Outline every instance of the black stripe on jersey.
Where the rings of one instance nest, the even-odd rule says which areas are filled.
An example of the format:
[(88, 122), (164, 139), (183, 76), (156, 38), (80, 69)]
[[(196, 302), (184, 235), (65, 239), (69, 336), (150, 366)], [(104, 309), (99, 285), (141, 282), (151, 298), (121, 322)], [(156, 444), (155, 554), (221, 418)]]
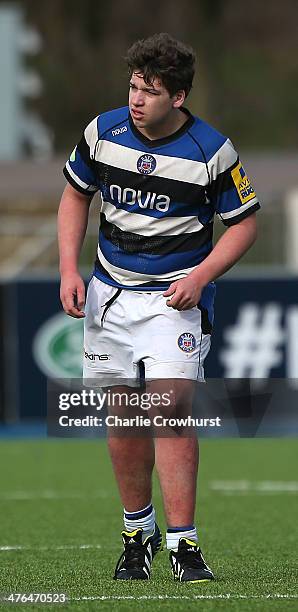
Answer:
[(253, 213), (260, 209), (260, 203), (256, 203), (238, 215), (228, 219), (224, 219), (219, 213), (219, 215), (224, 225), (229, 227), (237, 224), (244, 219), (249, 216)]
[(199, 206), (206, 202), (206, 194), (204, 185), (197, 185), (173, 179), (169, 179), (158, 176), (143, 175), (136, 172), (120, 169), (110, 165), (99, 162), (95, 162), (97, 167), (96, 176), (100, 178), (101, 182), (101, 190), (104, 198), (108, 196), (110, 185), (118, 185), (121, 189), (130, 188), (144, 193), (148, 192), (155, 193), (159, 195), (167, 195), (173, 201), (187, 204), (191, 204)]
[(216, 179), (211, 182), (208, 188), (208, 194), (212, 202), (222, 193), (231, 189), (235, 187), (235, 184), (232, 177), (231, 172), (239, 163), (239, 156), (233, 165), (231, 165), (228, 169), (217, 175)]
[(207, 243), (212, 240), (213, 232), (213, 223), (208, 224), (201, 231), (175, 236), (159, 236), (149, 237), (121, 230), (115, 225), (107, 221), (104, 213), (101, 213), (100, 220), (100, 228), (106, 239), (111, 242), (122, 250), (127, 253), (142, 253), (164, 255), (180, 252), (185, 252), (194, 250), (203, 246)]
[(63, 169), (63, 173), (67, 180), (75, 190), (81, 193), (90, 197), (91, 199), (95, 194), (97, 192), (91, 192), (87, 189), (85, 189), (76, 183), (75, 181), (69, 173), (66, 167), (66, 165)]
[[(170, 285), (172, 281), (164, 281), (152, 280), (145, 283), (142, 282), (138, 283), (137, 280), (134, 287), (119, 284), (115, 284), (115, 282), (106, 269), (103, 267), (98, 258), (98, 256), (96, 256), (94, 271), (94, 274), (97, 271), (104, 276), (106, 281), (110, 280), (112, 282), (108, 283), (117, 288), (118, 286), (124, 289), (135, 290), (139, 291), (143, 289), (150, 288), (150, 291), (154, 291), (159, 289), (162, 290), (166, 290)], [(152, 285), (155, 285), (153, 290)]]

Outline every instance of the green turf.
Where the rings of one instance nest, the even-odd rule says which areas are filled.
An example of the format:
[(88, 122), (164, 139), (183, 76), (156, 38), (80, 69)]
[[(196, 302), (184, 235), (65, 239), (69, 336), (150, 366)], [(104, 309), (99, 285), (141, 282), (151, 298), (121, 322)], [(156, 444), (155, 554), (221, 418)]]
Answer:
[[(156, 557), (150, 582), (117, 582), (112, 580), (113, 570), (121, 550), (122, 509), (104, 442), (51, 440), (39, 441), (1, 441), (0, 452), (1, 477), (0, 500), (1, 531), (0, 546), (25, 546), (26, 550), (0, 552), (0, 593), (21, 592), (65, 592), (72, 601), (62, 607), (49, 605), (25, 606), (25, 610), (47, 609), (80, 610), (173, 610), (182, 611), (199, 609), (205, 611), (297, 610), (298, 600), (294, 598), (298, 591), (295, 582), (295, 541), (297, 537), (297, 492), (259, 494), (255, 492), (227, 494), (211, 490), (210, 482), (215, 480), (292, 481), (297, 478), (297, 457), (298, 443), (295, 439), (273, 440), (206, 440), (201, 443), (201, 464), (197, 521), (202, 549), (217, 578), (216, 582), (199, 585), (185, 585), (172, 582), (166, 551)], [(154, 500), (160, 526), (165, 529), (159, 488), (155, 482)], [(227, 596), (231, 599), (191, 599), (198, 595)], [(13, 501), (8, 497), (30, 493), (36, 498)], [(74, 601), (83, 596), (115, 598), (90, 601)], [(19, 605), (9, 605), (1, 603), (0, 610), (24, 609)], [(102, 548), (80, 549), (75, 547), (86, 544), (98, 545)], [(268, 595), (287, 595), (284, 599), (264, 599)], [(47, 490), (49, 495), (57, 494), (59, 498), (41, 499)], [(145, 599), (166, 595), (170, 599)], [(75, 548), (56, 550), (60, 546), (71, 546)], [(120, 596), (134, 599), (116, 599)]]

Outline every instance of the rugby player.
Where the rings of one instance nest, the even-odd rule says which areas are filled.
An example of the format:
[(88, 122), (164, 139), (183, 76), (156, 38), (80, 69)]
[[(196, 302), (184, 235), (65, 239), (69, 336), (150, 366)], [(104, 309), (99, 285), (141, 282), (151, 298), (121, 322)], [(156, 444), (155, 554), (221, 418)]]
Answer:
[[(193, 50), (164, 32), (134, 43), (126, 54), (130, 80), (128, 106), (102, 113), (89, 123), (63, 170), (67, 181), (59, 209), (59, 238), (62, 305), (67, 314), (78, 318), (85, 317), (85, 339), (84, 378), (137, 381), (141, 364), (147, 380), (167, 383), (175, 389), (175, 410), (184, 410), (191, 399), (196, 381), (204, 379), (204, 361), (210, 347), (215, 289), (214, 280), (231, 268), (256, 240), (256, 213), (259, 203), (231, 141), (186, 108), (185, 101), (192, 87), (195, 59)], [(157, 525), (152, 498), (152, 469), (156, 465), (162, 493), (167, 524), (166, 545), (170, 552), (170, 563), (174, 578), (182, 582), (210, 581), (215, 577), (202, 556), (195, 519), (196, 489), (198, 466), (198, 444), (195, 436), (141, 437), (109, 436), (109, 449), (124, 509), (123, 552), (116, 567), (114, 579), (150, 579), (152, 559), (161, 547), (161, 534)], [(84, 283), (78, 271), (78, 260), (87, 225), (90, 202), (97, 191), (101, 195), (99, 237), (95, 266), (85, 305)], [(212, 242), (213, 223), (216, 214), (227, 229), (214, 247)]]

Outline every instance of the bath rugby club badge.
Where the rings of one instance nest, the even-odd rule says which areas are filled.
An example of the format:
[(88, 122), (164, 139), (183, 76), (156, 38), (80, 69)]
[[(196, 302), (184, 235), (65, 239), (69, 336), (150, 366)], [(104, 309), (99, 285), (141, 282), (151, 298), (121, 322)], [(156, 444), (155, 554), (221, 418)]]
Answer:
[(145, 174), (145, 175), (150, 174), (155, 170), (156, 166), (156, 161), (154, 157), (152, 155), (148, 154), (142, 154), (138, 159), (137, 164), (137, 168), (140, 173)]
[(178, 339), (178, 345), (181, 350), (188, 353), (192, 352), (195, 349), (196, 345), (196, 341), (194, 335), (190, 333), (184, 332), (186, 333), (181, 334)]

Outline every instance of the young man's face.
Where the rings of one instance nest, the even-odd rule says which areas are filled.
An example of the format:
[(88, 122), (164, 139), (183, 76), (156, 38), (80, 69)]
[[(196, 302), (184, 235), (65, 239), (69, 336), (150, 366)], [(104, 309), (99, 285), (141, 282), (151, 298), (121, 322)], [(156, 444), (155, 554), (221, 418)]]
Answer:
[(129, 104), (130, 111), (133, 122), (137, 128), (152, 128), (157, 127), (167, 121), (171, 115), (172, 111), (182, 105), (184, 97), (180, 101), (180, 96), (177, 94), (172, 97), (170, 95), (159, 79), (155, 78), (151, 85), (146, 84), (141, 74), (133, 72), (130, 81)]

